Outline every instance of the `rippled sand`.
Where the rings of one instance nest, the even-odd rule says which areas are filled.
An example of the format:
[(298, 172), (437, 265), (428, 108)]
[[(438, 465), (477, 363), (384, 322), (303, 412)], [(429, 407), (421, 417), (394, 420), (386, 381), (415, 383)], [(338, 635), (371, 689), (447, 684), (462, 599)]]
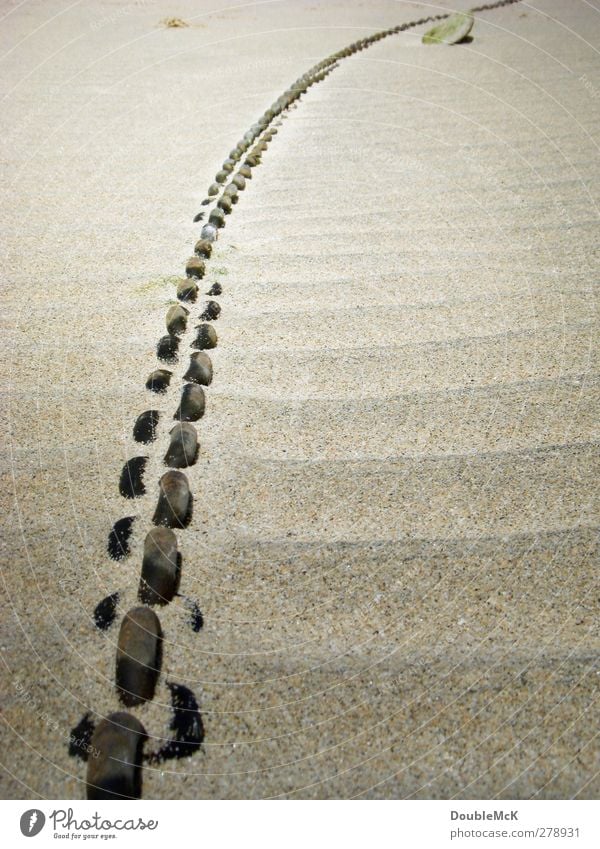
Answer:
[[(201, 292), (218, 280), (224, 288), (206, 414), (199, 424), (200, 458), (188, 474), (195, 501), (191, 527), (178, 535), (183, 561), (181, 592), (200, 603), (205, 628), (194, 634), (183, 598), (158, 611), (165, 636), (163, 670), (154, 702), (132, 710), (153, 738), (169, 737), (169, 682), (185, 683), (198, 697), (207, 734), (202, 753), (144, 771), (144, 797), (586, 797), (598, 795), (595, 697), (598, 678), (598, 317), (596, 312), (599, 88), (595, 60), (600, 18), (589, 4), (539, 0), (539, 11), (521, 4), (478, 16), (472, 43), (450, 48), (421, 45), (422, 29), (394, 36), (347, 60), (289, 112), (218, 240)], [(142, 546), (156, 502), (157, 484), (187, 357), (182, 355), (167, 395), (151, 397), (144, 387), (169, 302), (200, 229), (190, 223), (216, 170), (244, 131), (289, 84), (318, 60), (365, 34), (423, 16), (422, 3), (275, 2), (198, 14), (196, 2), (88, 3), (83, 7), (51, 2), (4, 6), (2, 34), (4, 117), (2, 148), (3, 206), (3, 488), (2, 731), (3, 797), (84, 798), (85, 764), (67, 754), (69, 732), (88, 710), (97, 718), (119, 708), (113, 678), (118, 621), (103, 634), (94, 627), (93, 608), (104, 596), (120, 590), (119, 619), (136, 601)], [(125, 459), (147, 453), (146, 496), (132, 503), (120, 498), (117, 481)], [(135, 514), (132, 555), (118, 564), (106, 555), (106, 538), (115, 519)], [(130, 436), (135, 417), (150, 406), (164, 411), (156, 444), (140, 448)], [(192, 25), (168, 30), (158, 22), (176, 14)]]

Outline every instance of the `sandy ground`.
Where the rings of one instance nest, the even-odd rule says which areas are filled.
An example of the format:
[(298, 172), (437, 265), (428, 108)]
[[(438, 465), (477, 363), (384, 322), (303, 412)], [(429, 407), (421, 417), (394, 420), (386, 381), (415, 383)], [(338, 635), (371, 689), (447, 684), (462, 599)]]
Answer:
[[(154, 739), (169, 736), (168, 682), (185, 683), (199, 698), (206, 730), (203, 752), (143, 773), (145, 798), (250, 797), (592, 797), (599, 793), (596, 699), (598, 686), (598, 323), (596, 311), (600, 12), (594, 3), (539, 0), (479, 15), (470, 44), (452, 48), (422, 46), (419, 32), (405, 32), (347, 60), (290, 112), (222, 234), (206, 281), (224, 285), (207, 414), (200, 424), (201, 458), (188, 473), (195, 499), (192, 526), (179, 536), (183, 559), (182, 592), (199, 601), (206, 625), (194, 634), (182, 599), (159, 612), (165, 635), (163, 671), (154, 702), (134, 711)], [(85, 764), (67, 754), (68, 733), (87, 710), (99, 717), (117, 709), (113, 662), (119, 621), (103, 634), (93, 626), (92, 609), (108, 592), (121, 591), (120, 616), (135, 603), (143, 539), (149, 527), (185, 357), (166, 396), (151, 399), (144, 388), (169, 299), (200, 228), (190, 223), (213, 175), (242, 133), (295, 78), (324, 56), (365, 34), (424, 14), (425, 3), (366, 2), (226, 4), (32, 0), (1, 4), (3, 309), (2, 498), (2, 793), (3, 797), (84, 798)], [(116, 482), (125, 458), (148, 453), (147, 495), (133, 504), (120, 498)], [(106, 536), (116, 518), (136, 513), (131, 557), (117, 564), (106, 556)], [(165, 411), (157, 443), (141, 451), (131, 438), (132, 422), (149, 405)], [(166, 30), (159, 21), (178, 15), (192, 26)]]

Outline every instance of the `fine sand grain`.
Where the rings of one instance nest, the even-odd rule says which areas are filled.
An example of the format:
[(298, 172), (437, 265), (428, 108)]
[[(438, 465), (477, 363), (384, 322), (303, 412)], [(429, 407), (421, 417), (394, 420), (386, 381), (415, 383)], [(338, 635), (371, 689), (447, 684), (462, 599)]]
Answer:
[[(205, 626), (196, 634), (183, 596), (158, 611), (164, 636), (162, 671), (153, 702), (130, 709), (150, 734), (149, 752), (171, 734), (170, 683), (186, 684), (198, 698), (205, 729), (204, 746), (193, 757), (143, 769), (145, 798), (593, 797), (598, 795), (598, 410), (598, 58), (600, 16), (592, 3), (536, 0), (477, 15), (471, 44), (425, 47), (420, 29), (393, 36), (346, 60), (291, 108), (216, 242), (199, 293), (218, 281), (223, 287), (206, 413), (198, 424), (199, 461), (186, 471), (194, 497), (193, 522), (177, 535), (183, 559), (180, 592), (200, 605)], [(197, 317), (207, 297), (194, 304), (169, 391), (152, 397), (145, 388), (170, 302), (202, 225), (190, 223), (219, 167), (242, 134), (287, 86), (320, 59), (369, 33), (431, 13), (423, 2), (288, 2), (235, 6), (216, 0), (207, 14), (192, 0), (74, 4), (53, 0), (1, 6), (3, 307), (2, 502), (2, 793), (3, 797), (85, 798), (85, 763), (67, 754), (69, 733), (87, 711), (97, 719), (119, 709), (114, 668), (120, 620), (135, 605), (142, 556)], [(124, 461), (148, 455), (144, 497), (126, 501), (118, 492)], [(115, 563), (105, 550), (112, 523), (136, 514), (129, 558)], [(140, 446), (131, 438), (134, 419), (149, 407), (162, 411), (156, 443)], [(120, 591), (117, 619), (104, 633), (94, 627), (93, 610), (102, 597)], [(177, 17), (189, 26), (165, 27), (164, 20)]]

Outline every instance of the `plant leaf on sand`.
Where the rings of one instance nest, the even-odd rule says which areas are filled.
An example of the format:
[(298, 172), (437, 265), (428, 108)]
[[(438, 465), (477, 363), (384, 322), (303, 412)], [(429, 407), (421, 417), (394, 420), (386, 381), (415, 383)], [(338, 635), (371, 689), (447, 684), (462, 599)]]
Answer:
[(424, 34), (422, 40), (423, 44), (455, 44), (465, 39), (472, 29), (474, 22), (473, 14), (468, 13), (457, 13), (451, 16), (440, 24), (433, 27)]
[(179, 28), (188, 27), (189, 25), (188, 23), (180, 18), (174, 17), (163, 19), (160, 23), (167, 28)]

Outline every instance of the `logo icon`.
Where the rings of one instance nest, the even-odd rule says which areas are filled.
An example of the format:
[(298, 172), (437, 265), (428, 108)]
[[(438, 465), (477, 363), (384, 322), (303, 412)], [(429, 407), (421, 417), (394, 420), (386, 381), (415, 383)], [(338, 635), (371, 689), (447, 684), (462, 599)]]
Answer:
[(29, 837), (35, 836), (41, 832), (45, 824), (45, 815), (40, 809), (30, 809), (23, 813), (20, 820), (20, 828), (23, 835)]

